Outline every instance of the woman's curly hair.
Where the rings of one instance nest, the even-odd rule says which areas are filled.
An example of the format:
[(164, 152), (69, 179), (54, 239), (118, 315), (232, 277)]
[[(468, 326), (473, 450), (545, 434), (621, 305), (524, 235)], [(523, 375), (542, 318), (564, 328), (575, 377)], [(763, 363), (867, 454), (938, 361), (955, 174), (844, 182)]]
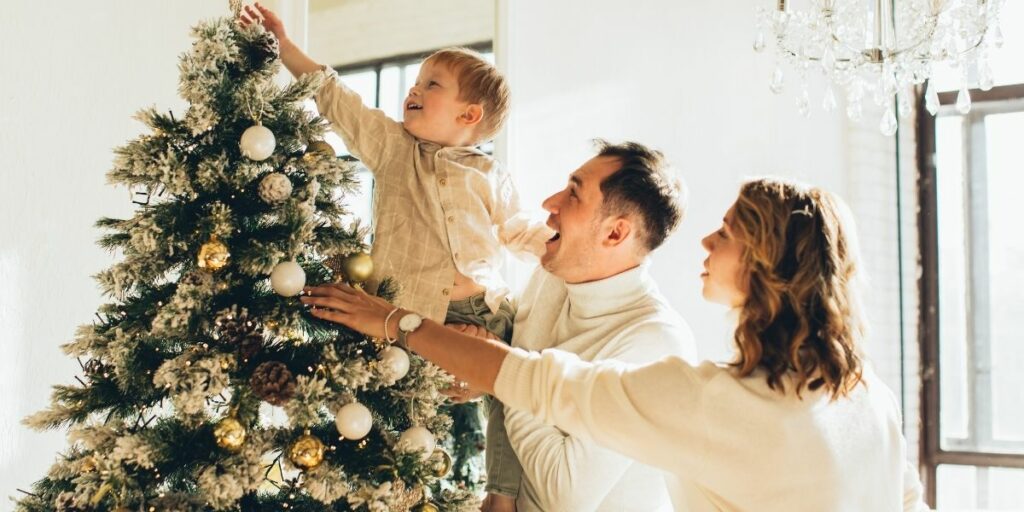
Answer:
[(843, 227), (841, 204), (828, 192), (772, 179), (760, 179), (743, 184), (734, 208), (731, 229), (744, 246), (743, 265), (748, 294), (739, 311), (738, 325), (734, 336), (739, 352), (733, 364), (744, 377), (761, 367), (767, 374), (767, 383), (773, 389), (784, 390), (783, 376), (792, 375), (798, 397), (803, 389), (816, 390), (824, 386), (834, 400), (849, 393), (862, 379), (863, 365), (857, 345), (864, 331), (853, 281), (857, 269), (854, 234)]

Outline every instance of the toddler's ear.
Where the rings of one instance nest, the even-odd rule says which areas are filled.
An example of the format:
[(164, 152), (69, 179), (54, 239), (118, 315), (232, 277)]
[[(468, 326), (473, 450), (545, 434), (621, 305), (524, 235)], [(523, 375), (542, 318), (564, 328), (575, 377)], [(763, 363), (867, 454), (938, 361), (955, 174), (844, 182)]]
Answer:
[(478, 124), (482, 120), (484, 112), (481, 104), (473, 104), (469, 104), (459, 117), (459, 121), (466, 126), (473, 126)]

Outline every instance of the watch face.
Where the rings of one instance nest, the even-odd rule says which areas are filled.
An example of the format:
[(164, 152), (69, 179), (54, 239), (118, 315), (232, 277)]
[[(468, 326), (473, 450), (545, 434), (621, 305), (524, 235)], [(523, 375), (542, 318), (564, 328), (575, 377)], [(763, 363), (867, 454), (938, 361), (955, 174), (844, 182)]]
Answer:
[(399, 321), (399, 328), (403, 331), (410, 332), (416, 329), (422, 324), (422, 319), (418, 314), (411, 313), (402, 317)]

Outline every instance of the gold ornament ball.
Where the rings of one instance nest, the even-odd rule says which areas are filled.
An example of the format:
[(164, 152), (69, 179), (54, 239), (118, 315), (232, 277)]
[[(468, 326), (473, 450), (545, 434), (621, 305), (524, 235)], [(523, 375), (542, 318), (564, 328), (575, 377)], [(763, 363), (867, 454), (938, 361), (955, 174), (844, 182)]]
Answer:
[(440, 512), (440, 508), (432, 502), (423, 502), (416, 505), (412, 508), (412, 512)]
[(373, 260), (369, 254), (361, 252), (347, 256), (342, 263), (342, 271), (348, 280), (354, 283), (362, 283), (368, 280), (372, 275), (374, 268)]
[(314, 141), (309, 144), (306, 150), (307, 155), (315, 153), (328, 157), (335, 157), (336, 155), (335, 149), (328, 143), (322, 140)]
[(83, 473), (88, 473), (93, 471), (96, 469), (97, 465), (95, 457), (91, 456), (85, 457), (82, 461), (80, 468)]
[(299, 438), (291, 447), (288, 452), (289, 460), (297, 467), (303, 469), (310, 469), (319, 465), (323, 459), (325, 448), (324, 444), (316, 437), (307, 433)]
[(246, 431), (243, 425), (236, 419), (232, 417), (226, 417), (218, 422), (213, 431), (214, 436), (217, 446), (228, 451), (233, 452), (239, 451), (244, 444), (246, 437)]
[(431, 459), (433, 466), (435, 477), (442, 478), (449, 474), (453, 466), (453, 461), (450, 454), (444, 450), (439, 448), (434, 450)]
[(213, 271), (217, 271), (226, 266), (229, 260), (230, 254), (227, 246), (215, 237), (201, 246), (198, 256), (198, 267)]

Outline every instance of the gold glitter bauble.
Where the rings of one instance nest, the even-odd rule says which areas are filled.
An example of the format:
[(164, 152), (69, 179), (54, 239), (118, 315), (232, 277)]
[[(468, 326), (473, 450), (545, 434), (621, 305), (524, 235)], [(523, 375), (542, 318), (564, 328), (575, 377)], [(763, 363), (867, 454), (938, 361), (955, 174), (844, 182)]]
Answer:
[(297, 467), (301, 469), (310, 469), (319, 465), (323, 459), (325, 447), (321, 440), (307, 432), (297, 440), (290, 448), (288, 452), (289, 460)]
[(440, 512), (440, 508), (432, 502), (423, 502), (416, 505), (412, 508), (412, 512)]
[(213, 271), (217, 271), (226, 266), (229, 260), (230, 254), (227, 246), (215, 237), (212, 237), (209, 241), (202, 245), (198, 254), (198, 267)]
[(434, 470), (434, 475), (440, 478), (446, 477), (451, 470), (453, 465), (453, 461), (450, 454), (442, 449), (438, 448), (433, 451), (430, 461)]
[(213, 433), (217, 446), (228, 451), (233, 452), (239, 451), (244, 444), (246, 437), (246, 431), (244, 427), (236, 418), (230, 417), (226, 417), (219, 421), (215, 427)]
[(326, 141), (318, 140), (309, 143), (305, 152), (308, 154), (314, 153), (329, 157), (335, 157), (336, 155), (335, 149), (328, 143)]
[(370, 255), (366, 253), (360, 252), (348, 256), (342, 262), (341, 268), (347, 280), (354, 283), (361, 283), (367, 281), (372, 275), (374, 268), (374, 264)]
[(91, 472), (95, 470), (97, 465), (96, 460), (92, 455), (83, 458), (80, 468), (82, 473), (87, 473)]

